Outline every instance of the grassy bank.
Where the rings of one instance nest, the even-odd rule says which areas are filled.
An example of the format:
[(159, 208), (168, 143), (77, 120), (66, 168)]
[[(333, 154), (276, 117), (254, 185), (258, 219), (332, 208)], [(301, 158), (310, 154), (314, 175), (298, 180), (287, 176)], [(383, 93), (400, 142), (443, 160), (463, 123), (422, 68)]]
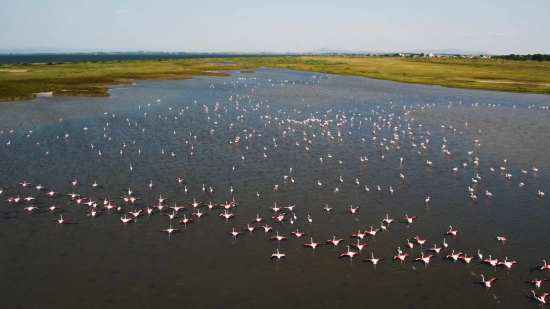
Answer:
[(228, 76), (229, 74), (216, 71), (247, 69), (255, 66), (251, 64), (234, 65), (230, 63), (226, 64), (212, 61), (212, 59), (176, 59), (174, 60), (110, 61), (98, 62), (62, 63), (38, 63), (34, 64), (0, 65), (0, 101), (10, 101), (30, 99), (35, 98), (35, 93), (42, 92), (53, 92), (53, 96), (109, 96), (107, 85), (122, 84), (130, 83), (134, 80), (157, 79), (189, 79), (193, 76), (205, 75)]
[(291, 57), (279, 57), (212, 59), (137, 60), (69, 63), (46, 63), (34, 64), (0, 65), (0, 101), (32, 99), (37, 92), (53, 92), (53, 95), (66, 96), (109, 96), (107, 85), (130, 83), (132, 79), (186, 79), (201, 75), (210, 75), (225, 76), (230, 75), (219, 71), (232, 70), (239, 70), (243, 73), (254, 73), (249, 69), (263, 66), (344, 75), (360, 76), (404, 82), (462, 88), (550, 94), (550, 62), (520, 61), (497, 59), (425, 58), (327, 56), (295, 56)]
[(444, 86), (449, 87), (519, 92), (526, 92), (550, 94), (550, 62), (524, 61), (515, 61), (499, 59), (427, 58), (375, 57), (323, 56), (302, 57), (250, 58), (239, 60), (252, 65), (327, 73), (333, 74), (361, 76), (402, 82)]

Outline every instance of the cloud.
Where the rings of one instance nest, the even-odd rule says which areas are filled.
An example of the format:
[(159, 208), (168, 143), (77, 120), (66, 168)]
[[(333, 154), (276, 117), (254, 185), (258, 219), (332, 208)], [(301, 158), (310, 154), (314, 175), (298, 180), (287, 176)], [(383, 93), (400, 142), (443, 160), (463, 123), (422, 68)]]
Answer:
[(114, 12), (118, 15), (123, 15), (127, 14), (128, 11), (126, 10), (118, 10)]

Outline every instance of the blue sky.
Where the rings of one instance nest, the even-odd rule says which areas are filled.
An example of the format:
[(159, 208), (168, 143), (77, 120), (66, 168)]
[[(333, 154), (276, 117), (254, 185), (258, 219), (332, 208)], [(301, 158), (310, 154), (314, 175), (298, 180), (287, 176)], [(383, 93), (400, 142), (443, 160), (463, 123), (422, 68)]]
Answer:
[(122, 0), (16, 0), (3, 3), (0, 13), (0, 48), (24, 48), (38, 46), (64, 48), (110, 50), (199, 51), (243, 51), (304, 52), (324, 47), (339, 50), (388, 51), (394, 52), (421, 49), (458, 48), (464, 50), (479, 50), (497, 54), (521, 53), (550, 53), (550, 0), (510, 1), (506, 0), (464, 1), (433, 1), (351, 0), (285, 1), (238, 0), (233, 1), (145, 0), (126, 1)]

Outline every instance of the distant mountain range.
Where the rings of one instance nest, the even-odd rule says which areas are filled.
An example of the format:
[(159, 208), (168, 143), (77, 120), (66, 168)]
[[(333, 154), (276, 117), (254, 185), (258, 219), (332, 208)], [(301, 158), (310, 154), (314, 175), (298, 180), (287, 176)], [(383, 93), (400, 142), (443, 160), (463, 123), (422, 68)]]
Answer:
[[(490, 54), (484, 51), (466, 51), (455, 48), (450, 48), (446, 49), (422, 49), (405, 51), (405, 53), (414, 53), (418, 54), (423, 53), (428, 54), (432, 53), (437, 54)], [(327, 48), (320, 48), (306, 53), (331, 53), (354, 54), (359, 54), (372, 53), (376, 54), (385, 53), (397, 53), (402, 51), (390, 51), (392, 52), (384, 51), (359, 51), (339, 50), (335, 50)]]
[[(10, 49), (4, 48), (0, 48), (0, 54), (27, 54), (50, 53), (101, 53), (141, 53), (145, 52), (138, 49), (88, 49), (66, 48), (42, 47), (30, 47), (28, 48), (14, 48)], [(407, 53), (423, 53), (427, 54), (431, 53), (438, 54), (490, 54), (484, 51), (466, 51), (455, 48), (450, 48), (446, 49), (421, 49), (404, 51)], [(320, 48), (315, 50), (304, 52), (307, 53), (321, 54), (326, 53), (333, 53), (352, 54), (356, 53), (363, 54), (372, 53), (376, 54), (383, 53), (398, 53), (402, 51), (376, 51), (358, 50), (354, 51), (346, 50), (337, 50), (326, 48)], [(265, 52), (267, 51), (255, 50), (246, 50), (242, 53), (256, 53)], [(208, 50), (204, 50), (203, 53), (225, 53), (227, 52)], [(186, 52), (173, 50), (171, 51), (166, 50), (159, 50), (158, 53), (171, 52)], [(197, 51), (187, 51), (193, 53), (197, 53)], [(150, 51), (145, 53), (155, 53)]]

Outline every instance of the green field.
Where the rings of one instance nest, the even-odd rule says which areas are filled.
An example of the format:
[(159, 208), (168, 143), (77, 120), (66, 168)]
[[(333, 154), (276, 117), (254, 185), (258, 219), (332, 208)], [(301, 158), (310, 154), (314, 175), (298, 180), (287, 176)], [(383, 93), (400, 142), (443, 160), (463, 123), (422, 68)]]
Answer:
[(441, 58), (416, 58), (386, 57), (313, 56), (309, 57), (249, 58), (243, 60), (248, 64), (260, 65), (264, 66), (345, 75), (361, 76), (402, 82), (435, 85), (450, 87), (504, 91), (542, 93), (550, 95), (550, 62), (501, 60), (497, 59)]
[(445, 86), (450, 87), (550, 94), (550, 62), (504, 60), (500, 59), (434, 58), (412, 58), (365, 56), (285, 56), (287, 57), (200, 59), (141, 60), (84, 62), (74, 63), (0, 64), (0, 101), (8, 101), (32, 99), (37, 92), (51, 92), (55, 95), (108, 96), (107, 85), (130, 83), (134, 80), (157, 79), (186, 79), (201, 75), (227, 76), (230, 74), (219, 71), (238, 70), (244, 73), (254, 74), (250, 69), (263, 66), (334, 74), (359, 76), (403, 82)]

